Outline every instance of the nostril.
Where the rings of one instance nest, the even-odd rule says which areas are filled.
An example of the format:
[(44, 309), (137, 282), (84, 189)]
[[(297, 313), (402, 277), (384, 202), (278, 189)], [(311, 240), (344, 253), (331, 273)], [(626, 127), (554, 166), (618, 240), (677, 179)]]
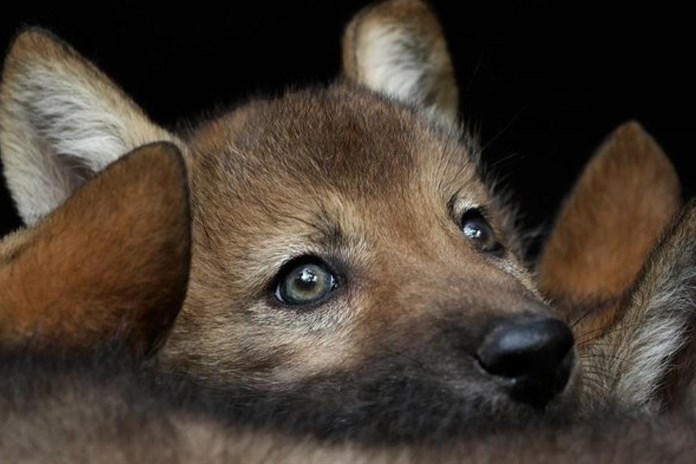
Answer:
[(564, 323), (556, 319), (524, 319), (506, 321), (496, 326), (486, 337), (477, 351), (477, 358), (482, 368), (490, 374), (513, 380), (509, 383), (512, 387), (511, 393), (515, 399), (543, 405), (564, 388), (568, 380), (573, 362), (572, 349), (574, 342), (572, 333)]
[(527, 321), (514, 321), (501, 324), (494, 328), (486, 337), (477, 353), (479, 360), (484, 368), (491, 374), (508, 377), (515, 377), (528, 374), (535, 371), (543, 371), (556, 368), (561, 362), (573, 345), (573, 338), (572, 334), (565, 324), (558, 320), (550, 319)]

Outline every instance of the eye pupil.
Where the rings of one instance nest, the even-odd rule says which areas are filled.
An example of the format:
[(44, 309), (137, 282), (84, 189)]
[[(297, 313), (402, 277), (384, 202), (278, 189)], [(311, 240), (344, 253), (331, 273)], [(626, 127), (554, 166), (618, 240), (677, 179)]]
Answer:
[(483, 251), (495, 254), (502, 254), (502, 247), (496, 238), (492, 228), (477, 209), (473, 209), (464, 213), (461, 222), (461, 227), (464, 234), (468, 239), (475, 243), (478, 248)]
[(335, 278), (331, 272), (327, 270), (324, 265), (317, 263), (306, 263), (302, 264), (290, 264), (290, 272), (281, 272), (281, 277), (276, 288), (275, 297), (281, 302), (290, 305), (301, 305), (314, 303), (326, 297), (335, 288)]
[(304, 289), (311, 289), (315, 285), (316, 285), (319, 279), (316, 272), (312, 269), (306, 267), (301, 269), (296, 279), (296, 285)]
[(486, 238), (486, 231), (481, 225), (476, 223), (474, 221), (467, 223), (464, 227), (464, 233), (470, 238), (474, 240), (482, 240)]

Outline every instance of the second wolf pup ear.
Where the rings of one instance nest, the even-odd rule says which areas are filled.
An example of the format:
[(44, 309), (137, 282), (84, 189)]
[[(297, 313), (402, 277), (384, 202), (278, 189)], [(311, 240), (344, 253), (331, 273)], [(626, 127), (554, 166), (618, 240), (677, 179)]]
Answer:
[(608, 303), (613, 308), (634, 281), (651, 249), (681, 207), (680, 183), (677, 174), (667, 157), (651, 136), (637, 122), (628, 122), (615, 130), (603, 144), (587, 165), (562, 208), (541, 255), (537, 268), (542, 290), (562, 308), (577, 308), (587, 304)]
[(458, 117), (458, 91), (446, 43), (439, 23), (425, 3), (419, 0), (390, 0), (366, 7), (355, 16), (347, 27), (343, 39), (343, 70), (346, 77), (373, 90), (421, 107), (445, 125), (456, 125)]
[(143, 144), (158, 141), (176, 141), (175, 137), (152, 123), (140, 109), (117, 87), (105, 76), (70, 47), (47, 32), (37, 29), (28, 29), (15, 39), (6, 58), (0, 88), (0, 149), (8, 186), (24, 222), (30, 225), (55, 208), (88, 178), (122, 155)]
[(0, 244), (0, 343), (19, 345), (29, 342), (33, 345), (88, 350), (113, 341), (125, 344), (129, 350), (139, 354), (149, 352), (162, 340), (182, 305), (186, 292), (190, 259), (190, 224), (187, 179), (183, 160), (178, 150), (168, 142), (144, 146), (110, 166), (80, 189), (61, 206), (33, 228), (18, 231)]

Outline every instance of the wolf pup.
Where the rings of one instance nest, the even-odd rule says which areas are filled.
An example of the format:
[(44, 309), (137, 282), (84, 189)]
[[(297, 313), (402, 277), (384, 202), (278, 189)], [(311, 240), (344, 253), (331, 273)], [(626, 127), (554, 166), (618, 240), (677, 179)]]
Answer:
[[(14, 303), (0, 306), (6, 324), (1, 335), (6, 344), (0, 352), (0, 453), (7, 462), (144, 462), (152, 461), (183, 462), (417, 462), (618, 462), (649, 461), (692, 462), (696, 424), (690, 415), (643, 417), (631, 420), (605, 416), (567, 427), (525, 427), (500, 434), (471, 433), (454, 441), (433, 445), (365, 446), (347, 441), (337, 445), (322, 444), (310, 438), (222, 422), (210, 409), (215, 403), (193, 401), (178, 394), (184, 386), (176, 383), (165, 388), (152, 382), (152, 372), (136, 360), (103, 350), (109, 341), (121, 342), (128, 349), (157, 339), (153, 335), (165, 333), (182, 300), (186, 268), (187, 221), (183, 173), (172, 146), (151, 144), (121, 160), (94, 179), (37, 226), (6, 240), (0, 247), (0, 275), (13, 277), (3, 281), (2, 294)], [(692, 253), (674, 262), (668, 254), (692, 236), (696, 215), (691, 204), (653, 254), (652, 262), (672, 261), (668, 275), (682, 275), (682, 267), (691, 268), (696, 259)], [(59, 323), (36, 325), (44, 330), (23, 332), (27, 320), (51, 319), (55, 310), (63, 317)], [(589, 165), (627, 156), (621, 150), (600, 153)], [(46, 279), (35, 279), (38, 262), (43, 270), (67, 265), (65, 273), (50, 272)], [(610, 141), (632, 139), (631, 124), (617, 131)], [(90, 282), (73, 278), (84, 265), (93, 271)], [(48, 282), (71, 299), (57, 300), (45, 288)], [(647, 296), (655, 286), (641, 284), (637, 292)], [(18, 300), (17, 286), (26, 290), (22, 303)], [(91, 241), (96, 230), (105, 240)], [(64, 309), (63, 303), (74, 305), (74, 310)], [(130, 202), (119, 200), (137, 194)], [(586, 176), (577, 185), (582, 191)], [(650, 269), (666, 269), (651, 263)], [(110, 273), (113, 268), (129, 272)]]
[[(271, 420), (320, 433), (397, 438), (444, 436), (466, 424), (509, 424), (545, 413), (546, 417), (562, 416), (574, 403), (579, 386), (573, 336), (567, 325), (553, 317), (523, 263), (512, 214), (481, 173), (479, 146), (457, 126), (457, 88), (439, 24), (422, 1), (394, 0), (367, 7), (350, 22), (344, 40), (344, 76), (331, 86), (295, 91), (273, 100), (254, 100), (186, 133), (174, 134), (156, 125), (112, 82), (78, 53), (43, 30), (26, 30), (14, 40), (5, 62), (0, 91), (0, 143), (7, 182), (23, 219), (30, 225), (62, 203), (84, 180), (134, 148), (153, 141), (170, 141), (184, 153), (191, 183), (193, 230), (193, 259), (187, 300), (159, 357), (164, 370), (188, 376), (216, 390), (233, 393), (236, 412), (252, 421)], [(298, 410), (313, 418), (297, 425)]]

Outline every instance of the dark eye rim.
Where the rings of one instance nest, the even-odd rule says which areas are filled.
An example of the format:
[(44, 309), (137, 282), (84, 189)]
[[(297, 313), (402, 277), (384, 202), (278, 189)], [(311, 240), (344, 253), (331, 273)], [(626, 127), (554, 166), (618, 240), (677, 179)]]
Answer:
[(505, 248), (498, 238), (498, 235), (486, 216), (486, 211), (482, 208), (470, 208), (463, 212), (459, 221), (459, 226), (460, 230), (463, 230), (465, 222), (472, 220), (481, 220), (490, 230), (494, 243), (489, 247), (475, 246), (476, 249), (484, 253), (500, 258), (504, 257), (505, 253)]
[[(337, 290), (341, 288), (343, 279), (326, 260), (315, 255), (308, 254), (292, 258), (282, 264), (269, 286), (267, 293), (272, 305), (284, 308), (307, 311), (321, 305), (334, 296)], [(293, 303), (282, 300), (279, 296), (279, 287), (289, 273), (297, 267), (308, 264), (315, 265), (322, 268), (332, 276), (333, 280), (331, 288), (323, 297), (308, 303)]]

